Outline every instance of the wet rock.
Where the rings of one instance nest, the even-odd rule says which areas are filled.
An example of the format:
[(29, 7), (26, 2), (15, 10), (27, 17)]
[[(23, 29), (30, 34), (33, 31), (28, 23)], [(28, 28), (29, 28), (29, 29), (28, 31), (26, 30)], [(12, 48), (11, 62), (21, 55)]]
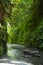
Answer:
[(40, 54), (40, 52), (36, 50), (31, 52), (35, 54)]
[(32, 51), (34, 50), (24, 49), (23, 48), (23, 53), (27, 55), (31, 55), (39, 57), (40, 56), (40, 52), (36, 50)]
[(40, 57), (40, 54), (34, 54), (34, 56), (39, 57)]

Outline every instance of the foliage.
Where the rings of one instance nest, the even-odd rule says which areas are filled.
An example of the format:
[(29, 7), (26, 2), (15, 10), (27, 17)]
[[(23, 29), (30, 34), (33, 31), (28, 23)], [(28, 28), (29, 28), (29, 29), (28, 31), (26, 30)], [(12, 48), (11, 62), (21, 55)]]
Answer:
[[(42, 44), (40, 43), (40, 39), (43, 39), (43, 19), (41, 18), (41, 14), (39, 10), (40, 10), (40, 1), (36, 0), (35, 1), (33, 0), (11, 0), (12, 5), (13, 4), (10, 14), (10, 18), (8, 17), (5, 19), (9, 22), (10, 26), (8, 28), (8, 33), (9, 37), (8, 35), (8, 40), (10, 43), (14, 43), (23, 44), (29, 46), (38, 47), (38, 45)], [(38, 41), (39, 39), (39, 43)]]
[(6, 10), (5, 6), (4, 6), (6, 2), (4, 1), (6, 0), (0, 0), (0, 55), (3, 55), (1, 54), (6, 53), (6, 48), (7, 50), (6, 46), (7, 38), (7, 26), (5, 21), (4, 20), (4, 16), (6, 12), (5, 10)]
[(1, 25), (0, 30), (0, 54), (1, 56), (4, 52), (7, 53), (3, 50), (7, 48), (4, 47), (6, 47), (7, 35), (6, 29), (7, 31), (7, 29), (4, 24), (4, 26)]
[[(32, 47), (40, 47), (40, 45), (42, 45), (43, 42), (42, 40), (43, 39), (43, 16), (42, 15), (43, 13), (41, 13), (41, 9), (40, 8), (42, 8), (42, 5), (43, 3), (42, 3), (42, 0), (40, 1), (39, 0), (7, 0), (7, 1), (6, 0), (2, 0), (2, 4), (4, 9), (4, 13), (6, 14), (3, 16), (4, 17), (4, 21), (7, 22), (7, 27), (6, 29), (8, 34), (8, 41), (9, 43), (22, 44), (27, 46), (32, 46)], [(7, 34), (5, 33), (6, 31), (3, 31), (2, 34), (4, 33), (4, 34)], [(41, 42), (40, 42), (40, 39), (41, 39)], [(7, 37), (5, 36), (4, 38)], [(3, 5), (3, 3), (5, 4)], [(4, 24), (4, 25), (6, 25)], [(42, 4), (41, 3), (42, 3)], [(3, 27), (4, 28), (4, 27)], [(1, 33), (1, 32), (0, 32)], [(0, 34), (1, 35), (1, 34)], [(42, 47), (42, 46), (41, 47)]]
[(1, 45), (0, 50), (0, 57), (3, 53), (3, 47)]

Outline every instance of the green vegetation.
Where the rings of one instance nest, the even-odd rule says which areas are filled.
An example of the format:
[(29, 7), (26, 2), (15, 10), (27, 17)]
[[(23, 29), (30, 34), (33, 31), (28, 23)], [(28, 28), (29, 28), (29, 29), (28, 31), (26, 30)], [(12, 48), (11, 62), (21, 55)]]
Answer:
[[(43, 4), (42, 0), (9, 0), (5, 1), (7, 0), (4, 0), (0, 1), (0, 11), (1, 9), (0, 13), (1, 17), (0, 15), (0, 23), (1, 21), (0, 26), (1, 24), (0, 31), (0, 44), (4, 45), (1, 43), (3, 43), (2, 39), (5, 41), (9, 43), (20, 44), (24, 45), (30, 47), (28, 46), (32, 47), (43, 48)], [(8, 39), (7, 41), (7, 37), (8, 35)], [(6, 24), (7, 22), (7, 26)]]
[(7, 37), (7, 33), (5, 25), (3, 26), (1, 26), (0, 29), (0, 55), (3, 55), (1, 54), (6, 53), (6, 47), (7, 49), (6, 45)]
[[(8, 25), (6, 26), (8, 26), (7, 31), (9, 36), (8, 37), (8, 42), (18, 44), (22, 44), (27, 46), (38, 47), (42, 47), (39, 45), (42, 45), (43, 41), (42, 42), (43, 38), (43, 19), (41, 13), (42, 15), (40, 8), (41, 4), (40, 6), (41, 2), (37, 0), (33, 1), (35, 0), (12, 0), (14, 1), (11, 0), (11, 2), (13, 6), (11, 8), (10, 15), (7, 19), (6, 17), (6, 21), (8, 21)], [(41, 42), (40, 43), (40, 41), (41, 41)]]
[(4, 54), (5, 53), (6, 55), (7, 49), (6, 43), (7, 41), (7, 25), (5, 21), (4, 20), (5, 11), (4, 8), (3, 8), (5, 3), (2, 1), (4, 0), (0, 1), (0, 55)]

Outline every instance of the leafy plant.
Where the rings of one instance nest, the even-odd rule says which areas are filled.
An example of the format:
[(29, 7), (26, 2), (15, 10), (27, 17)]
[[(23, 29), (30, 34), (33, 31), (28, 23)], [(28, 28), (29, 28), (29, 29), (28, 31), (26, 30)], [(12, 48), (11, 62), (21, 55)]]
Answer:
[(0, 57), (3, 53), (3, 48), (4, 47), (0, 46)]

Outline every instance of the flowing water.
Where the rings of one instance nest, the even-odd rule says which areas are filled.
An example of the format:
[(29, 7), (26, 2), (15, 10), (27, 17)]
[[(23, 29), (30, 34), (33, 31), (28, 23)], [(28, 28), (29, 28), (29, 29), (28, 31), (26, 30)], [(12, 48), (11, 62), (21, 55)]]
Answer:
[(18, 61), (22, 61), (30, 63), (33, 63), (35, 65), (43, 65), (43, 51), (40, 51), (40, 57), (38, 57), (30, 55), (27, 54), (27, 55), (23, 53), (22, 49), (25, 47), (21, 45), (15, 45), (17, 44), (13, 45), (15, 44), (9, 44), (7, 45), (8, 47), (7, 55), (11, 58)]

